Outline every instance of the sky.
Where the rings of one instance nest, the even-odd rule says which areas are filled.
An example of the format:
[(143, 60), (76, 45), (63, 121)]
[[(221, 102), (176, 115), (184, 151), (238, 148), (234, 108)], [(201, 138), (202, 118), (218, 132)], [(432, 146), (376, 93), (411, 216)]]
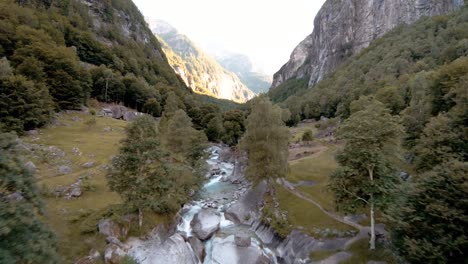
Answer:
[(187, 35), (190, 39), (210, 53), (220, 50), (241, 53), (249, 56), (256, 68), (270, 75), (279, 70), (283, 64), (287, 62), (292, 51), (303, 39), (313, 31), (313, 20), (325, 0), (208, 0), (133, 0), (145, 17), (165, 20), (175, 27), (181, 33)]

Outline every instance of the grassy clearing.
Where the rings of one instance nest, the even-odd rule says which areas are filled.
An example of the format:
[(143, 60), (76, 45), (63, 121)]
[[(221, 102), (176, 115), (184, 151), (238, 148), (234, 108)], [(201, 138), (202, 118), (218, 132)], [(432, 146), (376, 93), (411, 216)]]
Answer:
[(288, 217), (291, 224), (295, 227), (301, 227), (308, 233), (316, 237), (320, 236), (316, 233), (317, 229), (321, 230), (328, 229), (343, 232), (354, 230), (354, 228), (339, 222), (325, 214), (321, 210), (315, 206), (287, 191), (281, 186), (277, 186), (277, 194), (281, 209), (288, 212)]
[(342, 262), (342, 264), (364, 264), (370, 261), (383, 261), (388, 264), (392, 264), (397, 263), (391, 251), (382, 247), (382, 245), (377, 244), (377, 248), (373, 251), (369, 250), (369, 246), (368, 239), (361, 239), (350, 245), (350, 246), (345, 250), (353, 254), (350, 258)]
[(332, 250), (321, 250), (319, 251), (315, 251), (310, 253), (310, 256), (309, 256), (312, 261), (320, 261), (325, 259), (340, 251)]
[(329, 175), (338, 167), (334, 157), (337, 147), (329, 144), (324, 145), (326, 150), (314, 155), (295, 161), (290, 162), (290, 171), (288, 175), (287, 180), (294, 183), (301, 181), (312, 181), (317, 184), (310, 186), (298, 186), (297, 189), (322, 205), (325, 209), (330, 210), (334, 209), (332, 194), (327, 191), (326, 187)]
[[(84, 177), (83, 186), (83, 193), (80, 198), (67, 200), (62, 197), (58, 198), (49, 195), (45, 197), (47, 213), (44, 219), (56, 233), (59, 240), (60, 252), (63, 258), (64, 263), (70, 263), (87, 254), (91, 248), (102, 250), (105, 245), (105, 239), (96, 233), (98, 221), (103, 217), (113, 217), (122, 212), (120, 197), (115, 193), (110, 191), (107, 186), (106, 173), (112, 157), (117, 154), (120, 142), (125, 136), (124, 129), (127, 123), (123, 121), (105, 117), (94, 117), (89, 114), (79, 113), (69, 113), (61, 115), (58, 119), (59, 125), (49, 127), (39, 130), (39, 135), (24, 138), (25, 142), (32, 143), (47, 147), (54, 146), (66, 153), (63, 157), (55, 158), (47, 158), (44, 152), (36, 151), (31, 158), (38, 168), (36, 175), (39, 185), (45, 193), (50, 193), (57, 188), (68, 186), (76, 181), (80, 177)], [(141, 232), (153, 228), (156, 224), (165, 220), (161, 216), (146, 212), (144, 220), (144, 226)], [(71, 174), (61, 175), (58, 171), (59, 165), (66, 165), (73, 169)], [(92, 161), (96, 164), (90, 168), (83, 168), (83, 163)], [(79, 149), (81, 155), (72, 152), (75, 146)], [(95, 118), (95, 123), (88, 120)], [(132, 235), (138, 235), (134, 231)]]
[(302, 136), (305, 131), (307, 130), (311, 130), (313, 135), (314, 134), (317, 132), (317, 128), (315, 126), (316, 123), (314, 122), (312, 123), (301, 123), (296, 126), (297, 127), (292, 127), (290, 128), (291, 136), (290, 142), (297, 142), (301, 141)]

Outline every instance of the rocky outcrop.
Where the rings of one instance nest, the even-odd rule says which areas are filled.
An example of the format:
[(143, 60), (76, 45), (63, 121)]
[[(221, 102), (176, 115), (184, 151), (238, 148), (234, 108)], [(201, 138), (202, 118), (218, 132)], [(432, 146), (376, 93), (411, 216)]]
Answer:
[(191, 222), (191, 226), (193, 231), (197, 236), (200, 240), (205, 240), (209, 238), (219, 229), (220, 225), (221, 218), (218, 212), (214, 210), (208, 209), (203, 209), (196, 214)]
[(453, 11), (464, 4), (464, 0), (343, 0), (327, 0), (315, 18), (313, 33), (305, 38), (293, 51), (288, 62), (274, 75), (272, 88), (276, 87), (285, 81), (292, 78), (307, 78), (309, 86), (312, 86), (332, 72), (348, 57), (367, 47), (374, 40), (399, 25), (404, 23), (411, 24), (423, 16), (431, 16), (443, 14)]
[(193, 264), (198, 263), (196, 258), (190, 246), (178, 232), (159, 244), (157, 239), (148, 240), (144, 241), (136, 238), (130, 238), (125, 245), (129, 248), (128, 254), (137, 260), (141, 264), (177, 263), (184, 263), (188, 264), (193, 263)]
[(231, 100), (242, 103), (254, 97), (254, 93), (242, 83), (238, 76), (224, 68), (210, 56), (197, 46), (186, 36), (180, 33), (173, 27), (166, 22), (160, 20), (146, 19), (154, 34), (158, 36), (170, 64), (174, 70), (192, 90), (198, 93), (207, 94), (218, 98)]
[(213, 248), (211, 257), (211, 263), (216, 264), (243, 264), (247, 263), (258, 264), (266, 264), (271, 263), (269, 258), (263, 254), (262, 249), (258, 245), (254, 244), (244, 247), (240, 247), (236, 244), (235, 239), (233, 234), (225, 238), (215, 237), (212, 243)]

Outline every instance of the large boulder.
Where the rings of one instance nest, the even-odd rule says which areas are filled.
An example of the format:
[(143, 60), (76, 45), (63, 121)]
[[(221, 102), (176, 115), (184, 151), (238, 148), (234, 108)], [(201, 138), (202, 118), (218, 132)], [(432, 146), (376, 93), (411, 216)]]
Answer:
[(124, 115), (127, 111), (127, 108), (123, 106), (118, 105), (114, 105), (113, 107), (112, 105), (110, 109), (112, 113), (112, 118), (118, 119), (122, 119)]
[[(332, 251), (342, 249), (345, 245), (349, 238), (343, 238), (327, 239), (317, 240), (314, 238), (297, 230), (293, 230), (277, 247), (278, 256), (282, 258), (284, 263), (288, 264), (305, 263), (309, 258), (310, 252), (315, 251)], [(338, 262), (332, 262), (335, 263), (340, 263)]]
[(251, 244), (251, 238), (247, 233), (243, 232), (238, 232), (235, 236), (235, 242), (237, 246), (242, 247), (249, 247)]
[(266, 264), (271, 263), (270, 259), (264, 255), (263, 251), (257, 244), (253, 244), (247, 247), (240, 247), (236, 245), (234, 234), (225, 238), (217, 237), (214, 238), (212, 244), (212, 251), (211, 256), (206, 256), (211, 258), (211, 263), (216, 264), (243, 264), (247, 263), (258, 264)]
[(130, 238), (125, 245), (129, 248), (128, 255), (132, 256), (138, 263), (143, 264), (177, 263), (192, 264), (199, 263), (193, 253), (189, 245), (179, 233), (177, 233), (160, 243), (154, 241), (156, 240), (142, 240), (134, 238)]
[(225, 215), (226, 219), (231, 221), (237, 223), (248, 225), (252, 225), (260, 216), (259, 211), (260, 206), (263, 201), (264, 194), (266, 193), (266, 183), (262, 181), (257, 187), (250, 190), (239, 200), (231, 206), (225, 211)]
[(217, 211), (209, 209), (203, 209), (196, 214), (191, 222), (191, 226), (193, 231), (199, 239), (204, 240), (208, 239), (218, 230), (220, 226), (221, 216)]
[(103, 219), (99, 221), (98, 226), (99, 233), (100, 233), (107, 237), (124, 238), (127, 236), (129, 230), (126, 226), (119, 224), (110, 219)]

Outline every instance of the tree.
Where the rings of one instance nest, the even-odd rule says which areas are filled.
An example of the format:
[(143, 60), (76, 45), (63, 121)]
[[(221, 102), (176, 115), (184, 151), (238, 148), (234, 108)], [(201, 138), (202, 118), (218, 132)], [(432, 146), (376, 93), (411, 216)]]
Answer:
[(136, 119), (127, 127), (126, 132), (127, 136), (122, 143), (119, 155), (113, 159), (113, 165), (108, 177), (108, 183), (111, 190), (116, 191), (131, 208), (138, 209), (140, 217), (140, 225), (142, 222), (142, 209), (149, 208), (158, 211), (163, 211), (165, 206), (162, 202), (162, 198), (169, 192), (172, 186), (168, 176), (169, 172), (164, 158), (165, 154), (160, 145), (159, 135), (153, 118), (145, 115)]
[(270, 180), (272, 179), (285, 177), (288, 170), (288, 165), (287, 161), (288, 155), (288, 148), (289, 132), (282, 119), (282, 111), (278, 106), (274, 106), (266, 96), (262, 96), (253, 104), (251, 113), (246, 120), (246, 131), (240, 143), (242, 149), (247, 152), (248, 160), (248, 166), (246, 172), (247, 177), (256, 184), (264, 180), (270, 184)]
[(223, 121), (221, 115), (219, 114), (217, 115), (216, 115), (208, 122), (207, 127), (205, 130), (205, 132), (207, 136), (210, 141), (216, 141), (220, 139), (224, 133)]
[(201, 131), (194, 130), (191, 120), (183, 110), (180, 109), (175, 111), (168, 121), (167, 128), (163, 134), (163, 140), (165, 148), (172, 153), (182, 158), (182, 162), (187, 161), (191, 166), (203, 155), (203, 151), (205, 148), (205, 144), (207, 140), (205, 134)]
[(48, 92), (47, 88), (42, 84), (29, 81), (23, 76), (11, 75), (4, 79), (0, 79), (0, 123), (3, 123), (8, 131), (14, 131), (21, 133), (26, 130), (30, 130), (44, 125), (49, 121), (53, 112), (53, 104), (52, 99)]
[(156, 98), (149, 98), (145, 103), (143, 107), (143, 112), (151, 115), (154, 117), (159, 117), (161, 114), (161, 106), (159, 102), (158, 102)]
[(468, 204), (468, 163), (454, 160), (439, 165), (417, 177), (404, 196), (404, 202), (392, 211), (394, 223), (392, 240), (398, 251), (405, 259), (412, 263), (465, 263), (468, 253)]
[[(338, 136), (346, 142), (344, 149), (337, 156), (337, 160), (340, 166), (331, 176), (328, 185), (333, 192), (338, 209), (352, 212), (361, 207), (370, 207), (371, 228), (370, 249), (375, 249), (375, 209), (384, 209), (391, 199), (391, 193), (399, 179), (391, 162), (398, 151), (399, 141), (402, 129), (399, 124), (398, 118), (391, 115), (389, 110), (381, 103), (375, 100), (367, 98), (360, 98), (350, 109), (357, 108), (339, 130)], [(359, 108), (353, 106), (359, 105), (363, 107)]]
[(0, 134), (0, 263), (59, 263), (57, 252), (57, 243), (54, 235), (39, 219), (37, 215), (43, 213), (43, 205), (32, 172), (25, 167), (14, 134)]

